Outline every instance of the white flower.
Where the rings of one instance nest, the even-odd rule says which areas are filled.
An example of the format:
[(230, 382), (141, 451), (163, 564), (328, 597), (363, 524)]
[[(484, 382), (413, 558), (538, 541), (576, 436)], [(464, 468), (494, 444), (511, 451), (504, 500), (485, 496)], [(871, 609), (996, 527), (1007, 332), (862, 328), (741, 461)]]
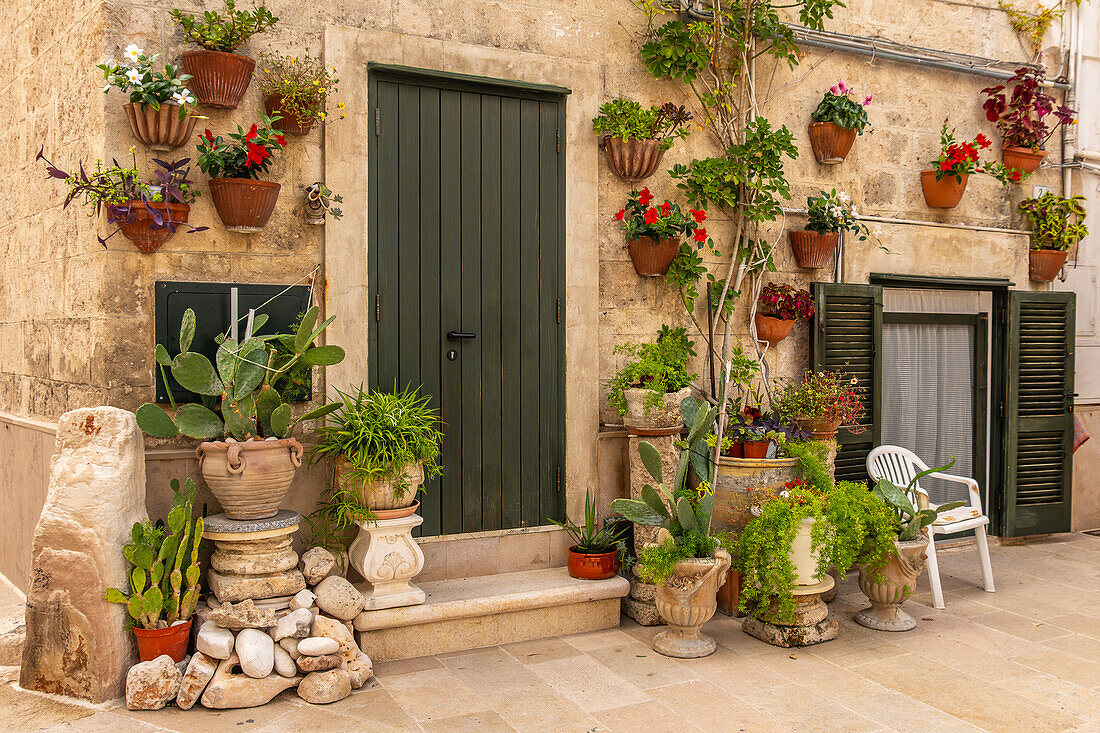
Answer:
[(143, 54), (143, 50), (135, 44), (129, 44), (125, 50), (124, 55), (128, 60), (137, 61)]
[(838, 199), (846, 204), (850, 201), (850, 196), (846, 192), (842, 191), (838, 193)]
[(876, 225), (872, 230), (872, 234), (876, 237), (880, 236), (882, 232), (882, 230), (881, 226)]
[(128, 69), (125, 74), (130, 83), (137, 85), (141, 80), (142, 75), (141, 72), (136, 69)]
[(172, 94), (171, 102), (181, 105), (186, 103), (187, 98), (186, 94), (180, 91), (177, 91)]

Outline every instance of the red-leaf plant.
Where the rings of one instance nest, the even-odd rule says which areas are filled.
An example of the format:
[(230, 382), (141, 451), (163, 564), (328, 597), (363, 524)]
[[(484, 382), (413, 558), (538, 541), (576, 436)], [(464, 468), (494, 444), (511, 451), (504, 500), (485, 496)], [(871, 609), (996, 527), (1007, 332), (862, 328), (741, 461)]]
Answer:
[[(988, 120), (995, 123), (1002, 134), (1004, 147), (1024, 147), (1039, 152), (1060, 124), (1073, 124), (1075, 111), (1063, 104), (1057, 105), (1056, 100), (1042, 91), (1044, 76), (1041, 70), (1024, 67), (1017, 70), (1013, 76), (1004, 84), (983, 89), (982, 93), (988, 97), (983, 106)], [(1059, 123), (1050, 128), (1044, 118), (1053, 114)], [(1013, 85), (1010, 93), (1006, 91), (1009, 85)]]
[(676, 237), (683, 235), (690, 236), (700, 244), (708, 240), (706, 229), (700, 225), (707, 219), (705, 210), (689, 209), (685, 215), (679, 205), (667, 200), (656, 206), (650, 205), (654, 197), (647, 187), (639, 191), (635, 190), (631, 191), (626, 206), (615, 214), (615, 220), (622, 222), (621, 227), (628, 239), (636, 239), (643, 236), (647, 236), (657, 239)]
[(764, 288), (758, 300), (759, 309), (763, 314), (783, 320), (807, 320), (813, 317), (815, 310), (813, 297), (807, 290), (794, 288), (788, 284), (769, 283)]
[(1019, 170), (1007, 168), (1003, 164), (995, 162), (981, 162), (978, 151), (991, 147), (992, 143), (984, 134), (979, 133), (972, 142), (956, 143), (953, 127), (949, 130), (946, 119), (941, 129), (941, 154), (931, 165), (936, 171), (936, 181), (950, 175), (961, 183), (963, 175), (978, 174), (986, 174), (995, 178), (1004, 185), (1022, 180), (1026, 174)]

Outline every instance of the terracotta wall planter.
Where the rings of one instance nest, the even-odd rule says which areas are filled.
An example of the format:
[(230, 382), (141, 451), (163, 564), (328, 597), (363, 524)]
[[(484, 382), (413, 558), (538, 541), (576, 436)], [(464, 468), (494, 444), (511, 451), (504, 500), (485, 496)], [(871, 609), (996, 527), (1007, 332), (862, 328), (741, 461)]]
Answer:
[(259, 440), (236, 442), (213, 441), (200, 443), (196, 451), (200, 469), (208, 486), (221, 505), (227, 517), (234, 520), (264, 519), (275, 515), (300, 466), (303, 452), (302, 445), (292, 438), (275, 440)]
[(272, 213), (278, 198), (281, 187), (279, 183), (241, 178), (216, 178), (209, 181), (211, 197), (220, 218), (228, 231), (243, 233), (255, 233), (261, 231), (267, 223)]
[(627, 244), (629, 253), (636, 272), (641, 277), (660, 277), (665, 275), (680, 249), (680, 243), (679, 238), (663, 238), (659, 240), (652, 237), (645, 236), (635, 239), (628, 239)]
[(252, 78), (255, 62), (252, 58), (239, 54), (202, 49), (185, 51), (181, 55), (180, 64), (184, 72), (192, 76), (187, 85), (201, 104), (218, 108), (235, 109), (243, 98)]
[(1026, 174), (1030, 174), (1037, 170), (1046, 154), (1046, 150), (1041, 150), (1037, 152), (1027, 147), (1011, 147), (1005, 146), (1002, 151), (1003, 155), (1003, 162), (1006, 167), (1020, 170)]
[(613, 577), (617, 573), (619, 565), (618, 550), (613, 550), (601, 553), (582, 553), (576, 551), (576, 545), (569, 548), (567, 563), (567, 568), (570, 575), (575, 578), (587, 580), (601, 580)]
[(655, 173), (661, 162), (665, 151), (660, 148), (660, 143), (656, 140), (643, 140), (606, 137), (600, 142), (610, 170), (625, 181), (636, 182), (649, 177)]
[(931, 208), (954, 208), (960, 202), (968, 180), (968, 174), (961, 176), (961, 184), (954, 176), (946, 175), (937, 182), (936, 177), (937, 170), (932, 169), (921, 170), (921, 180), (924, 197), (927, 205)]
[(839, 428), (838, 423), (831, 422), (823, 418), (816, 418), (798, 417), (796, 420), (801, 428), (812, 433), (814, 440), (825, 440), (832, 439), (836, 434)]
[(645, 398), (653, 392), (642, 388), (629, 388), (624, 391), (627, 411), (624, 417), (624, 424), (629, 432), (639, 435), (669, 435), (680, 431), (683, 427), (680, 405), (685, 398), (692, 394), (689, 386), (677, 392), (664, 394), (659, 405), (646, 409)]
[[(155, 223), (145, 204), (134, 200), (131, 204), (135, 217), (134, 221), (121, 227), (122, 234), (128, 239), (132, 241), (141, 252), (149, 254), (154, 252), (175, 233), (167, 227), (153, 229), (149, 227)], [(190, 205), (169, 203), (167, 206), (173, 222), (186, 223), (188, 219), (190, 209)], [(163, 213), (165, 209), (166, 204), (162, 202), (149, 202), (148, 206)]]
[(187, 654), (192, 624), (192, 619), (161, 629), (144, 629), (137, 627), (133, 628), (139, 655), (139, 660), (143, 662), (150, 661), (162, 655), (167, 654), (176, 662), (182, 662)]
[(353, 489), (364, 506), (383, 511), (403, 509), (414, 505), (417, 491), (424, 481), (424, 473), (423, 462), (404, 467), (405, 487), (395, 496), (393, 479), (369, 482), (362, 479), (348, 476), (350, 465), (346, 458), (340, 457), (335, 464), (335, 483), (342, 489)]
[(1029, 277), (1032, 281), (1041, 282), (1051, 282), (1057, 277), (1067, 258), (1069, 251), (1041, 249), (1039, 250), (1029, 250)]
[(196, 117), (192, 114), (187, 116), (182, 122), (179, 118), (179, 105), (162, 103), (159, 110), (127, 102), (123, 107), (126, 113), (133, 134), (144, 144), (156, 151), (167, 151), (181, 146), (191, 138), (196, 122)]
[(820, 164), (829, 165), (839, 164), (844, 161), (852, 146), (857, 135), (857, 130), (853, 128), (843, 128), (831, 122), (816, 122), (809, 125), (809, 136), (816, 159)]
[(766, 315), (760, 313), (756, 313), (754, 318), (758, 340), (766, 342), (773, 345), (785, 339), (790, 333), (795, 322), (794, 320), (786, 320)]
[(315, 120), (311, 119), (303, 122), (297, 114), (282, 109), (283, 97), (276, 95), (267, 95), (264, 99), (265, 111), (269, 117), (276, 113), (280, 114), (280, 119), (273, 121), (271, 127), (282, 132), (299, 136), (303, 136), (309, 133), (313, 126)]
[(828, 267), (835, 260), (835, 253), (839, 240), (839, 232), (820, 233), (810, 230), (791, 230), (789, 234), (790, 245), (798, 266), (807, 269), (819, 269)]

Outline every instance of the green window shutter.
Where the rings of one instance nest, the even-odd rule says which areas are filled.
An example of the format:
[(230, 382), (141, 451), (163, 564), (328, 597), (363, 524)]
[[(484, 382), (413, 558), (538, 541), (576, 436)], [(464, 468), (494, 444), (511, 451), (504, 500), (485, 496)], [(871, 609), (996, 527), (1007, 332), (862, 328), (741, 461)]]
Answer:
[(860, 432), (841, 429), (837, 437), (839, 449), (836, 461), (836, 476), (838, 480), (867, 481), (866, 456), (879, 443), (881, 426), (881, 372), (882, 288), (878, 286), (816, 282), (811, 285), (815, 301), (815, 313), (811, 336), (811, 357), (813, 370), (840, 371), (858, 380), (857, 388), (863, 401), (865, 413)]
[(1069, 531), (1070, 527), (1072, 474), (1075, 296), (1073, 292), (1049, 292), (1011, 291), (1008, 298), (1004, 416), (1004, 536), (1021, 536)]

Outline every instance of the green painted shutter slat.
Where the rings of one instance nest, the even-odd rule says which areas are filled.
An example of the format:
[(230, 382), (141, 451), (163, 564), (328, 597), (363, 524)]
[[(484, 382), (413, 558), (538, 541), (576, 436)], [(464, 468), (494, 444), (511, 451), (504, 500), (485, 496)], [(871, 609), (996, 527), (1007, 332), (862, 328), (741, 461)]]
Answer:
[[(399, 389), (421, 385), (420, 360), (420, 313), (421, 303), (418, 297), (409, 297), (413, 293), (419, 293), (419, 273), (413, 268), (399, 266), (396, 286), (400, 307), (392, 314), (398, 319), (398, 373), (407, 377), (406, 381), (397, 385)], [(420, 167), (409, 162), (419, 160), (419, 134), (417, 126), (413, 122), (419, 120), (419, 94), (417, 88), (404, 85), (398, 89), (398, 125), (395, 125), (398, 143), (397, 193), (400, 201), (418, 201), (420, 196)], [(397, 210), (399, 251), (404, 256), (419, 259), (420, 240), (418, 207), (404, 206)]]
[(480, 530), (492, 530), (501, 528), (501, 488), (502, 484), (501, 445), (502, 378), (501, 373), (501, 159), (501, 97), (485, 95), (481, 99), (481, 131), (482, 149), (481, 180), (481, 289), (482, 315), (478, 338), (481, 342), (483, 396), (481, 404), (482, 444), (482, 497)]
[(839, 448), (835, 466), (837, 480), (867, 481), (866, 456), (880, 442), (881, 424), (881, 379), (882, 290), (880, 286), (816, 282), (811, 285), (815, 301), (815, 313), (811, 336), (812, 369), (838, 371), (858, 380), (857, 387), (864, 405), (865, 415), (861, 425), (863, 432), (840, 429), (837, 438)]
[[(558, 292), (558, 263), (554, 253), (560, 248), (548, 245), (545, 251), (540, 250), (540, 311), (538, 316), (540, 339), (539, 374), (540, 400), (550, 414), (557, 414), (559, 393), (556, 377), (557, 371), (555, 360), (559, 352), (555, 297)], [(542, 102), (539, 109), (540, 121), (539, 143), (540, 151), (540, 172), (539, 191), (541, 211), (558, 211), (558, 185), (557, 155), (558, 105)], [(545, 524), (547, 517), (558, 517), (557, 476), (560, 469), (557, 459), (556, 441), (561, 433), (556, 422), (546, 421), (540, 425), (540, 524)], [(558, 217), (540, 216), (539, 239), (549, 245), (559, 240)]]
[(1014, 291), (1008, 297), (1007, 337), (1004, 459), (1004, 536), (1021, 536), (1069, 531), (1070, 527), (1072, 470), (1074, 357), (1075, 341), (1075, 293)]
[[(378, 280), (386, 285), (377, 289), (381, 312), (394, 319), (399, 310), (399, 289), (398, 285), (399, 249), (396, 245), (399, 234), (396, 208), (378, 205), (377, 212), (377, 231), (380, 242), (391, 244), (378, 248)], [(397, 200), (399, 176), (398, 151), (398, 85), (379, 82), (378, 87), (379, 106), (393, 110), (393, 123), (384, 126), (379, 137), (377, 153), (379, 159), (377, 187), (378, 201)], [(399, 329), (385, 329), (379, 333), (378, 346), (376, 353), (379, 374), (397, 375), (399, 366)]]
[[(463, 202), (461, 218), (461, 305), (460, 330), (481, 334), (481, 211), (478, 203), (481, 199), (481, 97), (477, 94), (463, 92), (461, 99), (461, 170), (459, 179)], [(466, 532), (480, 529), (481, 511), (482, 456), (481, 407), (482, 400), (481, 361), (482, 338), (461, 342), (459, 363), (462, 385), (462, 528)]]
[[(501, 156), (501, 300), (501, 328), (503, 333), (514, 334), (521, 333), (522, 323), (520, 276), (521, 270), (521, 159), (519, 155), (506, 154)], [(501, 451), (503, 456), (521, 456), (523, 418), (521, 341), (518, 337), (502, 340), (501, 368), (502, 372), (502, 404), (506, 406), (501, 415)], [(502, 527), (517, 527), (522, 525), (522, 487), (526, 478), (517, 464), (502, 470), (502, 500), (501, 515)], [(501, 149), (507, 151), (519, 151), (521, 136), (521, 102), (514, 98), (502, 98), (501, 103)]]
[[(539, 164), (539, 101), (521, 100), (520, 123), (520, 195), (521, 227), (519, 243), (521, 267), (520, 295), (521, 325), (520, 356), (522, 365), (536, 365), (535, 369), (521, 369), (521, 390), (519, 407), (522, 425), (536, 425), (542, 410), (540, 397), (538, 304), (539, 298)], [(521, 522), (523, 526), (537, 526), (545, 521), (540, 509), (540, 441), (534, 435), (522, 442), (518, 469), (521, 473)]]

